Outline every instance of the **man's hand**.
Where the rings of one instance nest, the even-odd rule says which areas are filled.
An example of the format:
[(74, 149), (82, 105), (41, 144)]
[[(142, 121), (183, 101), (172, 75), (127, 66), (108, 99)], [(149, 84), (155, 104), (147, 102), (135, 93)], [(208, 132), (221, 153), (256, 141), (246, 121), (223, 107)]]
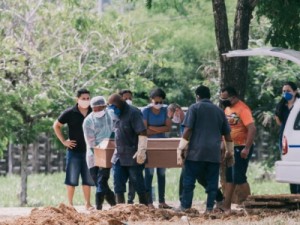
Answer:
[(185, 150), (189, 142), (186, 139), (182, 138), (181, 137), (178, 148), (177, 149), (177, 163), (178, 165), (182, 165), (185, 158)]
[(66, 147), (70, 149), (74, 148), (75, 146), (76, 148), (76, 141), (75, 140), (71, 140), (67, 139), (68, 140), (65, 140), (62, 144)]
[(139, 138), (138, 143), (138, 149), (136, 153), (134, 154), (133, 159), (136, 158), (138, 164), (142, 164), (144, 163), (146, 159), (147, 143), (147, 137), (145, 136), (139, 135), (138, 138)]
[(241, 151), (240, 156), (241, 154), (241, 158), (247, 159), (249, 152), (249, 148), (246, 147)]

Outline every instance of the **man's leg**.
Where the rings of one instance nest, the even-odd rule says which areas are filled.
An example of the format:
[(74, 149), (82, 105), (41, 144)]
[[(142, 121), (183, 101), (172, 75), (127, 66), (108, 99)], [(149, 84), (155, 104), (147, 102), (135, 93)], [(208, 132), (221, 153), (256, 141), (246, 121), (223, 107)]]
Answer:
[[(216, 200), (217, 204), (220, 204), (218, 205), (222, 204), (222, 203), (224, 199), (224, 197), (222, 192), (219, 187), (217, 191)], [(206, 176), (201, 176), (197, 178), (197, 182), (205, 189), (207, 188), (207, 185)]]
[(138, 166), (133, 166), (129, 167), (129, 181), (132, 183), (133, 187), (136, 191), (139, 197), (139, 203), (141, 204), (148, 205), (148, 198), (146, 192), (145, 183), (143, 175), (144, 165), (136, 165)]
[(68, 204), (71, 206), (73, 206), (73, 199), (75, 191), (75, 186), (66, 185), (67, 193), (68, 200)]
[(240, 204), (247, 199), (247, 197), (251, 194), (250, 189), (249, 183), (247, 181), (247, 177), (246, 175), (249, 163), (249, 161), (251, 158), (253, 151), (253, 146), (250, 148), (248, 156), (246, 159), (240, 157), (240, 153), (244, 146), (237, 146), (239, 147), (235, 147), (235, 161), (233, 175), (234, 182), (232, 183), (236, 184), (234, 195), (236, 195), (236, 203)]
[(99, 183), (100, 181), (100, 189), (103, 194), (104, 194), (105, 198), (106, 201), (112, 206), (116, 205), (115, 197), (114, 193), (110, 188), (108, 184), (108, 181), (110, 177), (110, 168), (100, 168), (100, 174), (101, 172)]
[(179, 199), (181, 202), (183, 190), (183, 167), (180, 174), (179, 185)]
[(66, 174), (65, 181), (67, 193), (68, 203), (71, 206), (73, 206), (73, 199), (75, 191), (75, 187), (78, 186), (78, 185), (80, 170), (78, 167), (78, 164), (80, 164), (80, 158), (74, 153), (70, 151), (67, 151), (66, 156)]
[(81, 161), (80, 165), (77, 166), (80, 167), (82, 183), (82, 188), (84, 196), (85, 202), (85, 206), (87, 210), (89, 210), (93, 209), (93, 206), (92, 206), (90, 201), (91, 187), (95, 185), (95, 183), (93, 179), (87, 166), (86, 159), (86, 155), (85, 153), (81, 153)]
[(128, 172), (126, 168), (127, 167), (123, 167), (120, 165), (120, 161), (118, 160), (113, 166), (114, 186), (114, 190), (116, 198), (116, 203), (119, 204), (124, 204), (125, 202), (125, 198), (124, 194), (126, 191), (126, 182), (128, 178)]
[(101, 190), (99, 186), (99, 167), (96, 166), (89, 169), (90, 173), (91, 176), (96, 186), (96, 187), (95, 199), (96, 209), (101, 211), (104, 200), (104, 195), (105, 194), (101, 193)]
[(89, 208), (93, 207), (90, 202), (90, 199), (91, 187), (87, 185), (82, 185), (83, 195), (84, 193), (85, 205), (86, 209), (91, 209)]
[(128, 189), (128, 202), (126, 203), (131, 204), (135, 203), (134, 202), (135, 195), (135, 191), (134, 186), (130, 180), (129, 178)]
[(183, 189), (181, 203), (181, 208), (186, 209), (192, 208), (191, 207), (192, 205), (193, 193), (195, 186), (196, 177), (197, 171), (197, 163), (199, 163), (200, 162), (195, 162), (187, 160), (186, 160), (184, 164), (183, 181)]
[(219, 163), (217, 163), (205, 162), (206, 172), (205, 176), (207, 185), (206, 187), (207, 199), (206, 210), (208, 211), (212, 211), (214, 206), (214, 203), (216, 199), (218, 189), (219, 177)]

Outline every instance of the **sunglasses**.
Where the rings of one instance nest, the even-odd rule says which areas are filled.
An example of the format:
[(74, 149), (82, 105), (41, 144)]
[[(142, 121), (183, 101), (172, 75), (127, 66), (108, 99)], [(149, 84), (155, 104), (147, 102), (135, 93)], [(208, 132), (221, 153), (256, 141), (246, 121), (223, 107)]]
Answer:
[(154, 102), (155, 106), (156, 105), (164, 103), (161, 101), (159, 102)]

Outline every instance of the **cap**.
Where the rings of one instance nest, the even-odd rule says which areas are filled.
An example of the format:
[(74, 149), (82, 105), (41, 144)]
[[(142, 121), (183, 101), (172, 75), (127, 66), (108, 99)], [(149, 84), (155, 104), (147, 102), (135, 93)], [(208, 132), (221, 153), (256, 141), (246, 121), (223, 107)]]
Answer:
[(95, 96), (97, 97), (93, 97), (91, 100), (90, 104), (92, 108), (98, 106), (104, 106), (106, 105), (106, 101), (104, 97), (102, 96)]

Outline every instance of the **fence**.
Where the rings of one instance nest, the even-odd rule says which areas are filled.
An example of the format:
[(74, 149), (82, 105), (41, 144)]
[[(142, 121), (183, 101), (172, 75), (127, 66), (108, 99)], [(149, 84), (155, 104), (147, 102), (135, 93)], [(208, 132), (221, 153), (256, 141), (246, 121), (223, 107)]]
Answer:
[[(51, 138), (44, 134), (40, 135), (35, 143), (29, 145), (28, 152), (28, 170), (29, 174), (34, 173), (52, 173), (57, 172), (64, 171), (65, 165), (65, 151), (58, 150), (53, 143)], [(13, 174), (20, 174), (21, 168), (21, 145), (9, 144), (7, 151), (4, 151), (3, 158), (0, 159), (0, 175)]]

